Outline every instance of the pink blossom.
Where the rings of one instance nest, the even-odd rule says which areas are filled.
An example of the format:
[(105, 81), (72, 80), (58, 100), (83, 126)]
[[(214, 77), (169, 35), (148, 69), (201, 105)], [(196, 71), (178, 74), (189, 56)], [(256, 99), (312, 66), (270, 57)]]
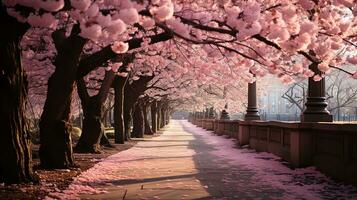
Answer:
[(309, 69), (305, 69), (303, 73), (304, 76), (306, 77), (310, 77), (314, 76), (315, 73)]
[(341, 31), (342, 33), (343, 31), (343, 33), (348, 31), (351, 27), (351, 22), (347, 22), (343, 23), (340, 23), (339, 27)]
[(113, 72), (118, 72), (118, 69), (124, 64), (121, 62), (117, 62), (119, 63), (115, 63), (111, 65), (111, 68)]
[(294, 79), (290, 76), (285, 74), (281, 76), (280, 79), (284, 84), (290, 84), (294, 82)]
[(318, 75), (313, 76), (313, 80), (317, 82), (318, 81), (322, 80), (322, 77), (321, 76), (317, 74)]
[(357, 55), (353, 56), (349, 56), (345, 59), (350, 63), (356, 65), (357, 65)]
[(39, 1), (41, 3), (39, 3), (41, 8), (47, 11), (54, 12), (58, 11), (64, 7), (64, 0), (50, 0), (44, 1), (43, 0)]
[(282, 11), (284, 20), (289, 21), (294, 21), (296, 18), (296, 9), (292, 6), (287, 6), (285, 7), (284, 7)]
[(71, 1), (70, 0), (72, 7), (77, 9), (81, 11), (85, 11), (89, 8), (91, 4), (91, 0), (72, 0)]
[(13, 8), (7, 8), (7, 13), (11, 16), (17, 19), (19, 22), (24, 23), (26, 22), (26, 18), (23, 17), (19, 11), (17, 11)]
[(139, 16), (138, 11), (134, 8), (127, 8), (129, 9), (124, 9), (119, 12), (119, 16), (121, 20), (122, 19), (126, 24), (130, 24), (130, 25), (138, 22), (139, 20)]
[(81, 27), (81, 31), (79, 35), (84, 38), (90, 39), (94, 41), (96, 41), (102, 34), (102, 27), (100, 25), (96, 24), (90, 25), (91, 26), (86, 26), (81, 24), (80, 29)]
[(93, 17), (97, 16), (99, 12), (99, 8), (97, 4), (92, 4), (88, 9), (86, 12), (87, 16), (89, 17)]
[(297, 50), (306, 50), (307, 48), (311, 42), (311, 38), (310, 34), (306, 33), (304, 33), (300, 34), (295, 40), (296, 40), (296, 46)]
[(260, 18), (260, 13), (261, 11), (260, 4), (259, 4), (256, 2), (249, 2), (249, 4), (245, 7), (243, 11), (244, 13), (243, 17), (245, 22), (249, 23), (252, 23)]
[(3, 4), (9, 7), (14, 7), (17, 3), (17, 1), (11, 0), (3, 0), (3, 2), (2, 0)]
[(314, 7), (315, 3), (314, 5), (313, 1), (309, 0), (299, 0), (298, 2), (302, 7), (303, 9), (310, 10)]
[(151, 28), (155, 25), (155, 21), (152, 19), (148, 17), (144, 17), (142, 21), (141, 20), (141, 24), (145, 29), (149, 29)]
[(166, 21), (167, 25), (171, 28), (177, 33), (180, 35), (185, 37), (188, 38), (190, 33), (189, 28), (186, 24), (184, 24), (178, 19), (173, 17), (173, 18), (170, 19)]
[(300, 27), (300, 34), (304, 33), (308, 33), (311, 34), (315, 32), (316, 32), (317, 28), (316, 24), (314, 22), (308, 21), (306, 21), (302, 23)]
[(162, 5), (164, 6), (157, 7), (153, 7), (150, 9), (150, 13), (156, 18), (161, 21), (164, 21), (170, 19), (173, 15), (174, 11), (174, 7), (172, 3), (170, 1), (169, 3)]
[(118, 72), (117, 75), (121, 77), (127, 77), (128, 75), (128, 73), (126, 72)]
[(115, 21), (112, 21), (111, 15), (105, 15), (107, 16), (100, 14), (102, 13), (99, 13), (96, 18), (96, 22), (103, 27), (107, 27), (111, 25), (113, 23), (115, 23)]
[(336, 0), (337, 3), (338, 1), (338, 3), (347, 7), (352, 7), (354, 3), (354, 1), (352, 0)]
[(318, 69), (322, 72), (326, 72), (330, 70), (330, 68), (328, 64), (329, 63), (323, 62), (318, 65)]
[(111, 48), (113, 51), (114, 52), (118, 54), (121, 54), (127, 52), (129, 49), (129, 45), (128, 43), (120, 42), (114, 42), (114, 43), (111, 47)]
[(36, 27), (45, 27), (54, 29), (56, 28), (58, 24), (58, 20), (50, 13), (44, 13), (44, 14), (40, 16), (31, 14), (28, 18), (28, 23), (33, 26)]
[(292, 67), (292, 72), (297, 73), (301, 73), (303, 70), (303, 68), (301, 64), (294, 64)]
[(278, 25), (275, 24), (271, 26), (269, 35), (267, 36), (271, 39), (276, 39), (281, 41), (285, 41), (289, 39), (290, 38), (290, 34), (286, 28), (281, 27)]
[(320, 43), (319, 44), (315, 49), (315, 53), (321, 57), (322, 56), (327, 55), (325, 54), (329, 53), (331, 46), (331, 42), (329, 41), (325, 41)]
[(111, 25), (109, 27), (108, 25), (107, 31), (112, 34), (115, 35), (119, 35), (125, 32), (127, 27), (126, 28), (126, 24), (120, 19), (116, 19), (118, 20), (113, 21)]

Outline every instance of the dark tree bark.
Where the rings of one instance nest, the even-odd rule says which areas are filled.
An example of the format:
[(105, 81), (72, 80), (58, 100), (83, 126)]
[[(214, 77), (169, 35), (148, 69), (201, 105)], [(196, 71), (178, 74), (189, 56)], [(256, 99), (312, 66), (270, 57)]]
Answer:
[(99, 101), (97, 96), (92, 96), (86, 103), (82, 103), (83, 112), (84, 116), (83, 121), (83, 127), (81, 136), (75, 148), (76, 153), (77, 152), (86, 153), (100, 153), (100, 146), (99, 146), (101, 138), (104, 132), (104, 126), (102, 122), (101, 117), (103, 110), (102, 106)]
[(125, 88), (124, 101), (124, 116), (125, 134), (126, 140), (130, 140), (130, 135), (132, 118), (133, 110), (134, 106), (138, 100), (140, 95), (144, 93), (147, 88), (147, 83), (151, 81), (154, 77), (155, 76), (144, 76), (139, 79), (140, 80), (134, 81), (130, 84), (126, 84)]
[(110, 142), (105, 132), (104, 131), (100, 140), (100, 145), (105, 147), (114, 148), (114, 147)]
[(162, 115), (161, 108), (161, 104), (160, 106), (161, 102), (159, 102), (158, 105), (157, 110), (156, 108), (157, 114), (157, 130), (159, 130), (163, 127), (161, 125), (162, 123), (162, 117), (161, 113)]
[(137, 138), (143, 138), (144, 136), (145, 129), (143, 109), (143, 103), (141, 98), (138, 103), (136, 105), (134, 109), (133, 118), (133, 130), (131, 134), (132, 137)]
[(81, 136), (75, 148), (76, 152), (87, 153), (100, 153), (100, 142), (103, 142), (104, 145), (111, 146), (108, 139), (106, 137), (102, 139), (104, 132), (104, 127), (103, 120), (105, 112), (104, 111), (104, 103), (107, 98), (109, 91), (114, 79), (115, 75), (112, 71), (108, 71), (105, 75), (104, 79), (98, 94), (90, 97), (83, 79), (77, 80), (78, 92), (80, 98), (82, 103), (82, 107), (84, 116), (83, 123), (83, 128)]
[(26, 25), (18, 23), (15, 19), (7, 15), (3, 7), (0, 10), (0, 21), (5, 30), (0, 32), (0, 128), (1, 132), (0, 137), (0, 181), (8, 184), (34, 181), (38, 179), (33, 175), (32, 164), (32, 158), (29, 137), (29, 133), (26, 122), (25, 116), (25, 107), (28, 89), (27, 86), (27, 78), (24, 70), (21, 64), (21, 50), (19, 45), (22, 37), (25, 33), (28, 27)]
[(161, 108), (161, 114), (160, 115), (162, 119), (161, 118), (161, 123), (160, 128), (163, 128), (165, 125), (166, 121), (165, 108)]
[(155, 99), (151, 104), (151, 121), (152, 119), (151, 128), (153, 133), (156, 133), (158, 129), (158, 125), (157, 120), (158, 122), (157, 107), (157, 103)]
[(125, 134), (124, 113), (124, 89), (128, 79), (128, 77), (121, 77), (117, 76), (114, 81), (113, 84), (114, 89), (115, 93), (114, 106), (114, 119), (115, 139), (115, 143), (120, 144), (124, 144), (125, 140)]
[(68, 37), (65, 36), (65, 30), (61, 30), (54, 32), (53, 36), (56, 48), (58, 53), (54, 63), (55, 67), (55, 71), (48, 80), (48, 85), (47, 96), (40, 122), (40, 140), (41, 144), (39, 152), (40, 155), (41, 167), (48, 169), (75, 167), (72, 147), (71, 134), (71, 126), (69, 121), (70, 117), (70, 108), (75, 80), (76, 80), (76, 73), (81, 53), (86, 40), (78, 36), (79, 31), (79, 26), (74, 26), (71, 35)]
[(153, 135), (153, 132), (150, 126), (150, 124), (148, 118), (148, 110), (150, 106), (150, 104), (148, 100), (149, 99), (146, 99), (144, 105), (143, 104), (143, 109), (144, 125), (144, 134), (151, 135)]
[(132, 116), (133, 108), (138, 98), (139, 97), (135, 98), (135, 96), (140, 96), (136, 94), (133, 93), (136, 91), (133, 91), (129, 92), (129, 89), (126, 88), (129, 86), (125, 86), (124, 105), (124, 123), (125, 133), (124, 131), (125, 137), (125, 141), (129, 141), (130, 140), (131, 126), (132, 120)]

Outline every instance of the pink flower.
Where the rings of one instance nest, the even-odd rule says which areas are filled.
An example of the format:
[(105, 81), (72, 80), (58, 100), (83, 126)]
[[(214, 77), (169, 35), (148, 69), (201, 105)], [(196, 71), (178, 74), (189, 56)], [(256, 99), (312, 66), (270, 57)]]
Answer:
[(306, 69), (303, 73), (304, 76), (306, 77), (310, 77), (314, 76), (315, 73), (309, 69)]
[(280, 79), (284, 84), (290, 84), (294, 82), (294, 80), (291, 76), (287, 75), (286, 76), (285, 74), (281, 76)]
[(39, 1), (40, 7), (47, 11), (54, 12), (58, 11), (64, 7), (64, 0), (52, 0), (48, 1)]
[(299, 0), (299, 2), (298, 2), (302, 7), (303, 8), (307, 10), (311, 10), (314, 6), (314, 3), (310, 0)]
[(127, 52), (129, 49), (129, 45), (128, 43), (120, 42), (114, 42), (114, 43), (111, 47), (111, 48), (113, 51), (114, 52), (118, 54), (121, 54)]
[(322, 64), (321, 62), (318, 66), (318, 69), (322, 72), (326, 72), (330, 70), (330, 68), (328, 64), (329, 63), (324, 62)]
[(168, 3), (163, 5), (159, 7), (154, 7), (150, 9), (150, 13), (156, 18), (161, 21), (164, 21), (169, 19), (173, 16), (174, 12), (174, 7), (172, 3), (170, 2)]
[(346, 60), (350, 63), (353, 64), (357, 64), (357, 55), (355, 56), (348, 56)]
[(315, 75), (313, 78), (314, 82), (315, 80), (316, 82), (321, 80), (323, 78), (319, 75)]
[(125, 31), (127, 27), (126, 24), (120, 19), (118, 19), (114, 21), (113, 22), (107, 29), (108, 32), (114, 35), (119, 35), (125, 32)]
[(121, 62), (116, 63), (112, 64), (111, 68), (113, 72), (118, 72), (118, 69), (124, 64)]
[(46, 27), (55, 29), (57, 27), (58, 23), (58, 21), (52, 14), (48, 13), (44, 13), (44, 14), (40, 16), (31, 14), (28, 18), (28, 23), (33, 26), (38, 27)]
[(71, 6), (77, 9), (82, 11), (86, 11), (89, 7), (91, 4), (91, 0), (71, 0), (70, 3), (71, 1)]
[(303, 70), (303, 68), (301, 64), (294, 64), (292, 67), (292, 72), (297, 73), (301, 73)]
[(138, 11), (134, 8), (130, 8), (128, 9), (124, 9), (120, 11), (119, 15), (120, 19), (121, 19), (127, 24), (133, 24), (138, 22), (139, 20), (139, 16)]
[(89, 17), (93, 17), (97, 16), (99, 12), (99, 8), (97, 4), (92, 4), (88, 9), (86, 12), (86, 13), (88, 16)]
[(97, 24), (94, 24), (90, 26), (81, 25), (81, 31), (79, 35), (84, 38), (90, 39), (94, 41), (96, 41), (102, 34), (102, 28), (101, 26)]
[(152, 28), (155, 24), (155, 21), (153, 19), (146, 17), (144, 18), (143, 19), (141, 23), (142, 26), (146, 29)]

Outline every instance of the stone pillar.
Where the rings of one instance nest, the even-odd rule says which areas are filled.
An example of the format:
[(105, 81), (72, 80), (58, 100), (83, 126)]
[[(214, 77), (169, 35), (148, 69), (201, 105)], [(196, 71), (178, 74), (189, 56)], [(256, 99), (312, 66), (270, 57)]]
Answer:
[(216, 118), (215, 117), (214, 113), (214, 109), (212, 106), (209, 111), (209, 117), (207, 118), (212, 119)]
[[(329, 112), (327, 109), (328, 104), (326, 100), (325, 93), (325, 78), (324, 78), (319, 81), (315, 81), (314, 82), (313, 77), (310, 77), (308, 81), (308, 94), (306, 104), (305, 102), (306, 107), (304, 111), (301, 116), (301, 122), (331, 122), (333, 121), (333, 117)], [(321, 75), (321, 73), (318, 69), (318, 64), (316, 63), (312, 63), (309, 67), (309, 69), (313, 71), (316, 75), (317, 74)]]
[(220, 119), (223, 120), (229, 120), (230, 118), (229, 114), (226, 110), (228, 109), (228, 104), (226, 104), (224, 109), (222, 111)]
[(260, 120), (260, 117), (259, 112), (257, 106), (257, 102), (256, 85), (256, 81), (252, 83), (248, 83), (248, 104), (245, 116), (245, 120), (247, 121), (254, 120)]

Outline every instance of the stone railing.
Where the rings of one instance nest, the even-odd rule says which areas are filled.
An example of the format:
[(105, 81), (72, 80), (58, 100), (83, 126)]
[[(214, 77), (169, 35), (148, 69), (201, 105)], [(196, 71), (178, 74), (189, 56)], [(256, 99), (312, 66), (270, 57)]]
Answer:
[(208, 130), (212, 130), (218, 135), (226, 135), (236, 139), (240, 145), (248, 145), (255, 150), (269, 152), (279, 156), (290, 163), (294, 167), (316, 166), (321, 171), (335, 178), (349, 182), (357, 185), (357, 124), (320, 123), (310, 123), (271, 121), (248, 121), (226, 120), (201, 119), (199, 120), (190, 120), (192, 123)]

